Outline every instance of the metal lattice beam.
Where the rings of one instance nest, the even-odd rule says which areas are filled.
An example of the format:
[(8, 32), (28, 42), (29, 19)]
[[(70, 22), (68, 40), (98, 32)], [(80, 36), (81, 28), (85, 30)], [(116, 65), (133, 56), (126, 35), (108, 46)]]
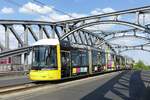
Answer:
[[(0, 26), (4, 26), (5, 32), (5, 41), (5, 45), (1, 44), (0, 48), (7, 48), (2, 50), (9, 50), (9, 34), (12, 33), (15, 37), (18, 42), (21, 46), (22, 47), (26, 47), (30, 45), (29, 42), (29, 36), (30, 34), (35, 41), (36, 41), (43, 38), (45, 34), (46, 38), (57, 38), (61, 40), (66, 40), (71, 43), (75, 44), (79, 44), (87, 46), (89, 46), (97, 48), (101, 47), (102, 45), (106, 45), (106, 47), (112, 49), (110, 50), (115, 51), (112, 47), (112, 45), (108, 43), (108, 40), (116, 38), (126, 37), (130, 37), (126, 34), (131, 31), (133, 34), (132, 36), (137, 38), (144, 39), (148, 41), (149, 41), (150, 34), (150, 30), (149, 28), (150, 22), (146, 21), (147, 20), (143, 17), (143, 21), (139, 19), (145, 15), (150, 13), (150, 6), (145, 6), (147, 7), (143, 7), (125, 10), (114, 12), (96, 15), (80, 18), (65, 21), (55, 22), (34, 21), (18, 20), (0, 20)], [(88, 27), (92, 27), (96, 25), (109, 25), (107, 24), (120, 25), (127, 26), (131, 29), (123, 30), (119, 31), (121, 32), (108, 32), (104, 30), (98, 30), (101, 32), (97, 34), (88, 29)], [(16, 25), (19, 25), (25, 29), (20, 32), (24, 34), (23, 41), (21, 38), (18, 32), (17, 33)], [(139, 31), (143, 32), (144, 36), (140, 36), (134, 31)], [(134, 17), (135, 20), (127, 20), (127, 18), (125, 18), (130, 16)], [(116, 35), (118, 34), (122, 34), (120, 37)], [(36, 33), (35, 30), (39, 30)], [(35, 29), (34, 25), (35, 26), (37, 27)]]

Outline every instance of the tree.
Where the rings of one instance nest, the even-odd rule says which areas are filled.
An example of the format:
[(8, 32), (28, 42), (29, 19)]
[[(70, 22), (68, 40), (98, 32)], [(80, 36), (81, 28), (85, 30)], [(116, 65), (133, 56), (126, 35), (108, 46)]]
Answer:
[(139, 70), (149, 70), (150, 68), (150, 67), (145, 65), (143, 62), (144, 61), (139, 60), (136, 64), (135, 62), (134, 69)]

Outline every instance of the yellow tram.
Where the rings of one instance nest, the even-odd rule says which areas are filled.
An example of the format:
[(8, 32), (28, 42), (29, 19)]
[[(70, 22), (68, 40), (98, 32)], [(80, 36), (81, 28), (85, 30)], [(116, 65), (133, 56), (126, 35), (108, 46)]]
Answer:
[(29, 76), (31, 80), (57, 80), (61, 79), (61, 65), (60, 44), (58, 40), (59, 39), (44, 39), (37, 41), (34, 45), (33, 43), (32, 58), (32, 66), (30, 71)]
[[(65, 78), (70, 78), (76, 76), (80, 77), (81, 76), (91, 74), (100, 73), (106, 71), (111, 71), (106, 69), (118, 70), (118, 68), (114, 68), (114, 66), (123, 66), (122, 62), (126, 63), (126, 60), (122, 60), (123, 57), (118, 56), (114, 54), (110, 54), (112, 55), (112, 57), (110, 61), (105, 61), (109, 58), (104, 55), (106, 55), (105, 52), (95, 49), (79, 48), (71, 47), (69, 43), (64, 41), (61, 42), (60, 43), (58, 39), (43, 39), (38, 41), (33, 44), (32, 55), (32, 65), (29, 74), (29, 78), (32, 80), (42, 81), (51, 80), (59, 80)], [(112, 63), (110, 64), (107, 63), (111, 61), (111, 62)], [(110, 65), (112, 64), (113, 64), (112, 66)]]

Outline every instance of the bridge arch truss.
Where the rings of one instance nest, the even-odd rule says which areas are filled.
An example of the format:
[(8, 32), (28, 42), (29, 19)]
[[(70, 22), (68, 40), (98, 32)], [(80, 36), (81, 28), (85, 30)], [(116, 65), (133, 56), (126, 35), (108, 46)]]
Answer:
[[(57, 22), (51, 22), (35, 21), (15, 20), (0, 20), (0, 25), (3, 26), (5, 31), (1, 34), (5, 34), (5, 44), (0, 41), (0, 45), (1, 51), (2, 53), (8, 50), (10, 50), (9, 43), (9, 34), (12, 33), (17, 41), (19, 45), (19, 47), (25, 47), (29, 46), (29, 33), (35, 42), (36, 41), (43, 38), (57, 38), (61, 40), (65, 40), (70, 42), (73, 46), (74, 44), (78, 45), (82, 45), (99, 48), (105, 47), (110, 48), (112, 52), (116, 53), (115, 49), (117, 49), (110, 43), (108, 42), (116, 38), (129, 37), (133, 37), (146, 40), (148, 43), (150, 39), (150, 30), (149, 25), (150, 27), (150, 21), (147, 21), (147, 18), (150, 18), (149, 14), (150, 12), (150, 6), (145, 6), (147, 7), (143, 7), (125, 10), (114, 12), (96, 15), (80, 18)], [(110, 24), (121, 25), (130, 27), (128, 28), (130, 29), (109, 32), (105, 30), (98, 29), (99, 32), (94, 32), (87, 27), (92, 27), (96, 25), (108, 25)], [(21, 31), (23, 35), (23, 38), (21, 38), (19, 33), (15, 27), (18, 26), (16, 25), (20, 25), (24, 29)], [(146, 44), (141, 44), (142, 47), (146, 46), (144, 45)], [(122, 46), (119, 48), (125, 48), (126, 46), (122, 47)], [(133, 49), (135, 49), (135, 46), (132, 46)], [(139, 34), (140, 31), (140, 36)]]

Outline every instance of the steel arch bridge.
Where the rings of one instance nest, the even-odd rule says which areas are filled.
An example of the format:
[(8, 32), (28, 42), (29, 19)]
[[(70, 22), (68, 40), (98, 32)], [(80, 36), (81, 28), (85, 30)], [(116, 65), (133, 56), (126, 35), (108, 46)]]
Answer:
[[(108, 48), (114, 53), (120, 53), (129, 50), (144, 50), (149, 52), (150, 48), (148, 48), (148, 46), (150, 42), (150, 20), (148, 20), (150, 17), (150, 6), (146, 6), (144, 7), (137, 8), (125, 10), (115, 12), (96, 15), (85, 17), (74, 19), (63, 21), (55, 22), (33, 21), (27, 20), (29, 21), (23, 20), (0, 20), (1, 33), (5, 36), (4, 42), (3, 44), (1, 40), (0, 42), (0, 51), (1, 49), (0, 57), (3, 57), (11, 55), (20, 54), (27, 51), (30, 46), (29, 41), (32, 37), (34, 42), (35, 41), (45, 38), (58, 38), (60, 41), (63, 40), (69, 41), (72, 45), (77, 46), (82, 46), (95, 48), (104, 49)], [(129, 45), (113, 44), (109, 42), (113, 40), (123, 38), (129, 38), (127, 37), (133, 38), (137, 38), (145, 41), (145, 43), (139, 45), (127, 46)], [(94, 31), (89, 28), (90, 27), (94, 28), (94, 26), (98, 26), (107, 25), (120, 25), (125, 27), (127, 28), (123, 29), (119, 28), (119, 30), (115, 31), (107, 31), (102, 29), (98, 29)], [(14, 50), (11, 50), (10, 45), (10, 34), (13, 34), (18, 43), (18, 47)], [(23, 30), (18, 30), (21, 29)]]

